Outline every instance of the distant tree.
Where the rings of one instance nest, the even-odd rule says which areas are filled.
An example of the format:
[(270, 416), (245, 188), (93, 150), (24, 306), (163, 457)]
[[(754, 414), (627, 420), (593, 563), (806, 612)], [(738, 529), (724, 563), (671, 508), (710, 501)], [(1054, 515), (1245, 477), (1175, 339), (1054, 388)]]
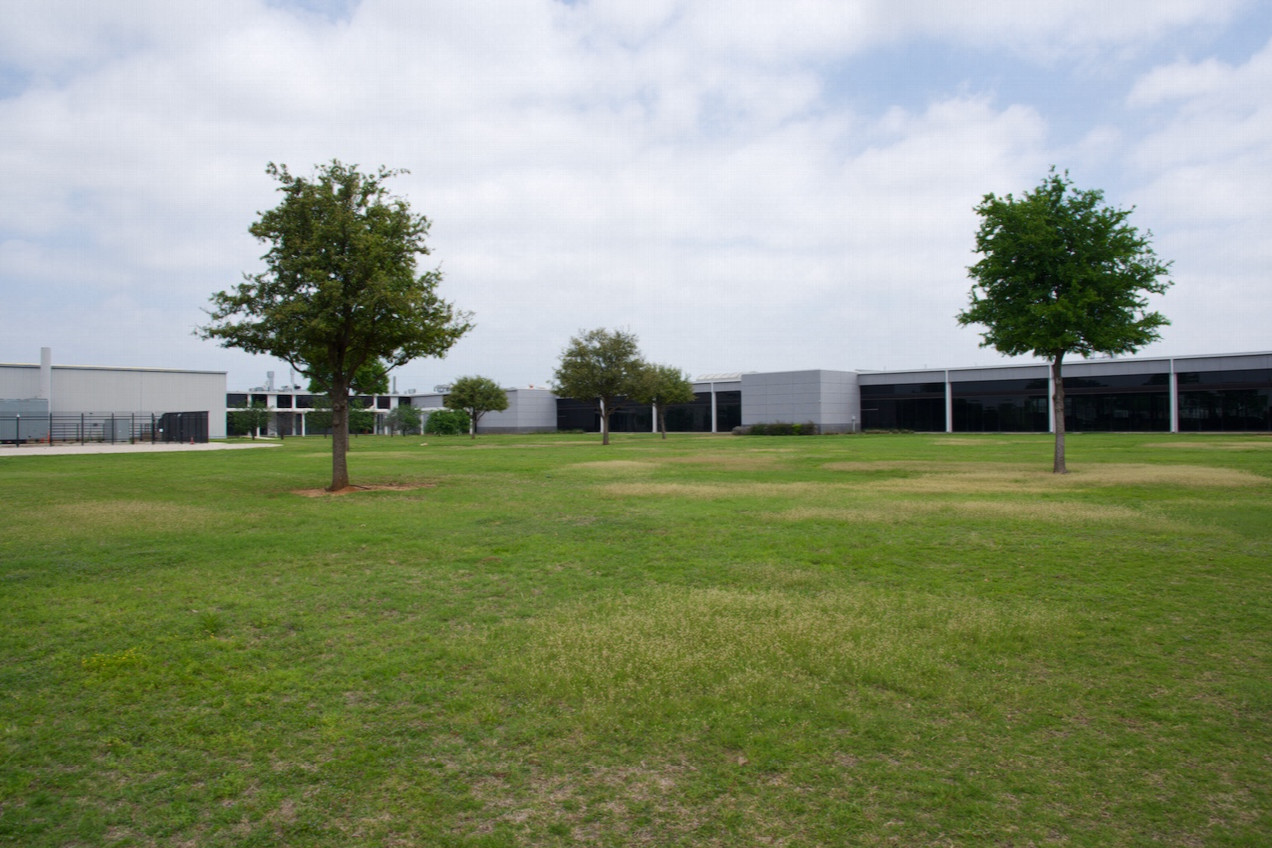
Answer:
[(395, 432), (402, 435), (415, 434), (421, 432), (422, 414), (418, 408), (408, 405), (399, 405), (391, 410), (386, 417), (386, 423), (391, 433)]
[(272, 245), (263, 258), (267, 271), (245, 277), (235, 289), (212, 294), (211, 322), (197, 330), (198, 336), (253, 353), (264, 353), (289, 362), (300, 374), (325, 381), (332, 400), (332, 491), (348, 487), (348, 400), (358, 372), (370, 363), (380, 362), (387, 370), (423, 356), (441, 356), (472, 327), (468, 317), (435, 294), (442, 275), (436, 268), (417, 276), (416, 257), (430, 254), (425, 240), (431, 223), (426, 217), (412, 213), (406, 200), (390, 195), (384, 182), (402, 172), (384, 169), (365, 175), (355, 167), (334, 161), (318, 168), (312, 178), (294, 177), (285, 166), (269, 165), (266, 171), (279, 181), (284, 200), (249, 227), (253, 236)]
[(447, 408), (464, 410), (469, 416), (471, 424), (471, 436), (475, 439), (481, 417), (488, 411), (502, 411), (508, 408), (507, 392), (494, 381), (486, 377), (473, 376), (459, 378), (452, 385), (443, 403)]
[(328, 431), (332, 430), (332, 413), (330, 397), (325, 394), (314, 394), (312, 401), (312, 407), (305, 415), (306, 432), (313, 431)]
[(1052, 407), (1055, 426), (1054, 473), (1065, 473), (1065, 410), (1062, 362), (1066, 354), (1125, 354), (1159, 338), (1159, 328), (1170, 323), (1160, 313), (1147, 311), (1147, 294), (1162, 294), (1172, 283), (1165, 278), (1170, 264), (1159, 261), (1150, 244), (1151, 232), (1142, 235), (1126, 222), (1132, 211), (1104, 206), (1102, 191), (1075, 189), (1067, 174), (1060, 175), (1053, 169), (1039, 186), (1021, 197), (986, 195), (975, 210), (982, 220), (976, 236), (976, 250), (983, 258), (968, 269), (973, 281), (970, 306), (956, 316), (960, 325), (983, 324), (982, 346), (992, 346), (1006, 355), (1030, 353), (1050, 361), (1053, 388)]
[(610, 418), (631, 395), (635, 381), (643, 367), (636, 335), (616, 330), (594, 329), (573, 337), (561, 356), (560, 363), (555, 373), (555, 390), (558, 395), (595, 404), (601, 420), (602, 443), (608, 446)]
[(268, 427), (270, 413), (265, 402), (257, 400), (252, 402), (248, 408), (230, 411), (230, 420), (233, 430), (240, 434), (249, 434), (252, 439), (256, 438), (260, 429)]
[(679, 369), (667, 365), (647, 364), (636, 376), (630, 396), (634, 402), (654, 407), (661, 438), (666, 439), (667, 432), (665, 418), (667, 407), (692, 402), (696, 396), (690, 378)]
[(441, 409), (430, 413), (425, 423), (424, 432), (431, 435), (461, 435), (468, 432), (471, 424), (468, 414), (464, 410)]
[(376, 414), (373, 409), (352, 402), (348, 408), (348, 433), (360, 435), (375, 433), (376, 424)]

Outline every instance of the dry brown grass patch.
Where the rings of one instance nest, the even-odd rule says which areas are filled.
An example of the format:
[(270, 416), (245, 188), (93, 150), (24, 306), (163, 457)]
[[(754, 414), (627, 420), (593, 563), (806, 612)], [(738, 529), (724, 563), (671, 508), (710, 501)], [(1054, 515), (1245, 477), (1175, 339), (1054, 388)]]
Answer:
[(644, 461), (628, 460), (598, 460), (589, 462), (573, 463), (563, 467), (561, 471), (579, 471), (592, 473), (629, 475), (635, 473), (651, 473), (658, 468), (656, 463)]
[(1272, 437), (1268, 437), (1261, 440), (1229, 440), (1221, 438), (1210, 442), (1160, 442), (1145, 444), (1144, 447), (1157, 448), (1210, 450), (1239, 450), (1272, 449)]
[(739, 453), (704, 454), (667, 458), (666, 462), (670, 463), (740, 470), (767, 470), (779, 465), (782, 457), (773, 452), (755, 452)]
[(70, 533), (132, 532), (138, 529), (155, 532), (181, 532), (196, 528), (202, 529), (219, 524), (226, 519), (215, 510), (187, 504), (123, 500), (58, 504), (42, 508), (42, 515), (55, 519), (49, 524)]
[(838, 508), (807, 506), (783, 511), (774, 515), (777, 520), (795, 522), (812, 520), (831, 521), (852, 524), (860, 523), (893, 524), (918, 520), (937, 515), (965, 515), (977, 517), (998, 517), (1078, 526), (1093, 523), (1133, 523), (1142, 526), (1148, 521), (1157, 521), (1138, 510), (1122, 506), (1075, 503), (1000, 501), (950, 501), (938, 502), (906, 501), (887, 505)]
[(1268, 481), (1258, 475), (1242, 470), (1186, 465), (1120, 464), (1086, 465), (1061, 475), (1038, 469), (1027, 470), (1020, 466), (1004, 466), (978, 467), (961, 464), (951, 471), (933, 462), (927, 470), (915, 464), (910, 470), (921, 472), (914, 476), (876, 481), (871, 484), (876, 489), (892, 492), (931, 494), (1034, 493), (1095, 487), (1120, 486), (1173, 486), (1191, 488), (1218, 488), (1264, 486)]
[(714, 484), (665, 483), (645, 482), (616, 482), (599, 487), (603, 493), (618, 497), (679, 497), (702, 500), (748, 497), (790, 497), (816, 495), (847, 491), (852, 487), (839, 484), (807, 483), (776, 483), (742, 482)]

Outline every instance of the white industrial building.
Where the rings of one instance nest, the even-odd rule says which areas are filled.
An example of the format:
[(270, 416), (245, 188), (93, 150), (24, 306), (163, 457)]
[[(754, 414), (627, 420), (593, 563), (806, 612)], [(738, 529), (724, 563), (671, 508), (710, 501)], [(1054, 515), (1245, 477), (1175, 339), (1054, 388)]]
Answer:
[(52, 364), (52, 350), (42, 347), (39, 363), (0, 363), (0, 441), (71, 441), (206, 440), (226, 438), (226, 372)]

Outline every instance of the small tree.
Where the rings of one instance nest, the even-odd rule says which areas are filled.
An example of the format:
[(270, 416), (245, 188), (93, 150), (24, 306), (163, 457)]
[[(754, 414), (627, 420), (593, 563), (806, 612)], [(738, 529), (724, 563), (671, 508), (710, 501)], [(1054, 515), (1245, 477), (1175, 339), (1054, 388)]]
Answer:
[(422, 414), (416, 407), (408, 405), (397, 405), (386, 417), (386, 423), (391, 433), (396, 432), (402, 435), (415, 434), (420, 432), (422, 421)]
[(468, 432), (471, 423), (468, 415), (464, 410), (441, 409), (430, 413), (424, 427), (425, 433), (432, 435), (461, 435)]
[(1170, 264), (1159, 261), (1150, 244), (1151, 232), (1143, 236), (1126, 222), (1131, 211), (1103, 206), (1102, 191), (1075, 189), (1066, 172), (1063, 176), (1053, 169), (1040, 185), (1020, 198), (986, 195), (976, 210), (982, 221), (976, 236), (976, 251), (983, 257), (967, 270), (975, 282), (970, 293), (971, 305), (956, 317), (961, 325), (983, 324), (982, 346), (992, 346), (1006, 355), (1030, 353), (1050, 361), (1053, 386), (1052, 406), (1055, 434), (1054, 473), (1065, 473), (1065, 410), (1062, 362), (1066, 354), (1127, 354), (1160, 337), (1157, 329), (1169, 323), (1160, 313), (1147, 311), (1147, 294), (1162, 294), (1172, 284), (1165, 278)]
[(460, 378), (454, 382), (444, 401), (447, 408), (464, 410), (469, 416), (471, 423), (471, 436), (475, 439), (481, 417), (488, 411), (502, 411), (508, 408), (507, 392), (487, 377), (473, 376)]
[(257, 400), (251, 403), (249, 407), (245, 409), (235, 410), (230, 413), (230, 419), (231, 425), (235, 432), (242, 434), (249, 434), (252, 439), (256, 438), (259, 430), (268, 426), (270, 413), (265, 402)]
[(690, 378), (679, 369), (664, 365), (648, 364), (636, 375), (630, 397), (634, 401), (641, 404), (653, 406), (662, 438), (666, 440), (667, 432), (665, 418), (667, 408), (672, 405), (690, 403), (696, 396)]
[(348, 421), (347, 434), (374, 434), (376, 423), (376, 414), (374, 410), (368, 407), (350, 403), (347, 413)]
[(555, 387), (558, 395), (586, 402), (595, 402), (601, 421), (602, 444), (609, 445), (609, 418), (628, 399), (634, 388), (634, 384), (643, 367), (636, 336), (631, 333), (616, 330), (594, 329), (573, 337), (561, 357), (560, 363), (555, 373)]
[(370, 363), (381, 363), (387, 370), (423, 356), (442, 356), (471, 326), (469, 319), (435, 294), (442, 275), (437, 269), (417, 275), (416, 258), (430, 253), (425, 240), (431, 223), (426, 217), (412, 213), (406, 200), (389, 195), (385, 181), (402, 172), (384, 169), (365, 175), (355, 167), (336, 161), (318, 168), (313, 178), (294, 177), (285, 166), (269, 165), (266, 171), (279, 181), (284, 200), (249, 227), (253, 237), (270, 244), (264, 273), (249, 275), (234, 289), (212, 295), (211, 323), (197, 330), (200, 337), (249, 352), (267, 354), (283, 360), (329, 389), (332, 405), (332, 491), (348, 487), (348, 399), (358, 372)]
[(306, 431), (324, 430), (324, 437), (332, 428), (332, 414), (330, 397), (324, 394), (313, 395), (313, 407), (305, 413)]

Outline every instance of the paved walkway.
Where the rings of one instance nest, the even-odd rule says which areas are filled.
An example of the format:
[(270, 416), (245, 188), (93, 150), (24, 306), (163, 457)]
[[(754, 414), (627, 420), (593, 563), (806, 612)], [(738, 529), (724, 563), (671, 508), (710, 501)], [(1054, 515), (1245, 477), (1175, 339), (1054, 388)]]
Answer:
[(216, 442), (196, 444), (178, 443), (107, 444), (103, 443), (45, 445), (30, 443), (17, 447), (8, 444), (0, 445), (0, 458), (23, 456), (37, 456), (128, 453), (191, 452), (273, 447), (280, 446), (278, 441), (262, 441), (226, 443)]

